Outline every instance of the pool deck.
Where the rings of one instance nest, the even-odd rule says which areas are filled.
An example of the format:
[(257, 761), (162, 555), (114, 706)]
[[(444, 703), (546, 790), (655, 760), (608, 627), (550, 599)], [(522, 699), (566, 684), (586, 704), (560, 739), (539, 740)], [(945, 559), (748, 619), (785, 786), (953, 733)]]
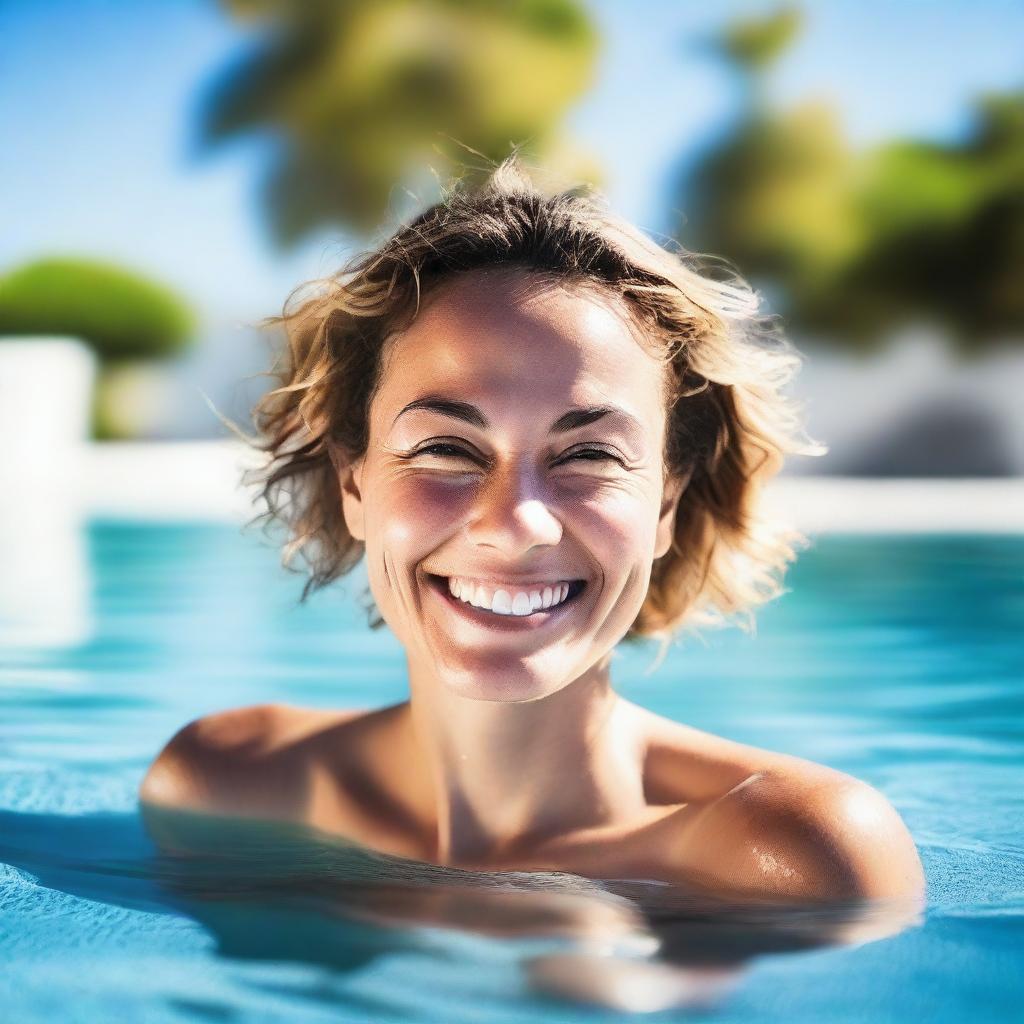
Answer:
[[(256, 465), (253, 452), (230, 438), (224, 441), (170, 442), (116, 442), (87, 444), (68, 464), (70, 470), (57, 477), (61, 497), (77, 506), (84, 515), (162, 520), (214, 520), (244, 522), (263, 508), (254, 503), (255, 489), (242, 487), (237, 480), (243, 468)], [(907, 532), (1024, 533), (1024, 477), (998, 478), (882, 478), (782, 475), (765, 487), (765, 512), (811, 534), (826, 532), (884, 533)], [(32, 481), (46, 489), (47, 482)]]

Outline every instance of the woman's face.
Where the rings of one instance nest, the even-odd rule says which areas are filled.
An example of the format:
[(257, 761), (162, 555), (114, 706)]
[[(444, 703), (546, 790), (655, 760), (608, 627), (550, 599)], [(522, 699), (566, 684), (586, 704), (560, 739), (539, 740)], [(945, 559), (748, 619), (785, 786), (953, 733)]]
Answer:
[[(345, 519), (351, 534), (366, 543), (369, 585), (382, 616), (406, 649), (412, 671), (470, 698), (499, 701), (530, 701), (557, 691), (599, 665), (629, 629), (645, 599), (653, 560), (668, 551), (682, 480), (662, 486), (665, 415), (661, 393), (663, 366), (642, 348), (624, 311), (592, 291), (547, 285), (526, 272), (507, 269), (463, 275), (431, 295), (408, 330), (389, 339), (379, 391), (371, 404), (368, 452), (341, 477)], [(494, 609), (478, 608), (449, 592), (453, 577), (461, 596), (490, 606), (499, 592)], [(562, 581), (569, 584), (569, 600), (558, 603)]]

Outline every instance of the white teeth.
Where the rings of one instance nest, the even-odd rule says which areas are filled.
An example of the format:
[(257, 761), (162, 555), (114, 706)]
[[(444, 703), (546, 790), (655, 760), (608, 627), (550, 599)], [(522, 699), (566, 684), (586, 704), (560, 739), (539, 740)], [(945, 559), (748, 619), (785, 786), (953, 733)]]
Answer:
[(511, 592), (500, 588), (492, 594), (481, 585), (476, 586), (470, 582), (452, 576), (448, 581), (448, 587), (451, 594), (460, 600), (479, 608), (503, 615), (526, 616), (539, 609), (547, 609), (557, 605), (566, 599), (569, 591), (569, 584), (565, 583), (545, 587), (541, 590)]

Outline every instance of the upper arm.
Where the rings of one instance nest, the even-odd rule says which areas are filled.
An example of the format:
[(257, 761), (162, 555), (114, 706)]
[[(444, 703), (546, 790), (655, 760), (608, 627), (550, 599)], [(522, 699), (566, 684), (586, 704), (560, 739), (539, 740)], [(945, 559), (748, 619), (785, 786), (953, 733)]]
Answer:
[(892, 805), (878, 790), (843, 773), (824, 769), (805, 773), (768, 771), (755, 774), (696, 817), (688, 839), (696, 875), (707, 883), (734, 892), (784, 899), (840, 900), (922, 896), (925, 886), (923, 871), (912, 837)]
[(815, 806), (817, 832), (835, 851), (835, 860), (841, 867), (841, 891), (836, 895), (865, 898), (921, 897), (926, 885), (922, 865), (912, 836), (896, 810), (884, 795), (866, 783), (844, 777), (844, 781)]

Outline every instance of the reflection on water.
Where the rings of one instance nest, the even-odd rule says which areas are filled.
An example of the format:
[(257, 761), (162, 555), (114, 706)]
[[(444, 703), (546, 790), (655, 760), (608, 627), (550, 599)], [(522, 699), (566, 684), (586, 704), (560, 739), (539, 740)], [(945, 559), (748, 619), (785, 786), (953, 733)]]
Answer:
[(3, 569), (0, 573), (0, 647), (15, 644), (23, 646), (71, 647), (85, 643), (92, 632), (91, 580), (82, 515), (67, 482), (11, 478), (9, 474), (4, 477), (4, 495), (0, 497), (0, 557)]
[(106, 815), (101, 822), (77, 819), (77, 837), (73, 818), (0, 814), (0, 835), (17, 836), (17, 844), (0, 840), (0, 859), (35, 876), (47, 887), (121, 905), (185, 915), (202, 924), (216, 940), (218, 956), (246, 960), (301, 962), (354, 973), (386, 954), (433, 946), (431, 936), (452, 932), (501, 943), (518, 964), (525, 985), (537, 994), (636, 1012), (714, 1005), (741, 981), (744, 964), (753, 957), (884, 938), (920, 921), (919, 907), (890, 901), (862, 901), (813, 905), (758, 901), (731, 902), (709, 893), (645, 879), (596, 880), (562, 872), (472, 871), (415, 861), (377, 852), (305, 826), (240, 818), (228, 818), (143, 805), (141, 819)]

